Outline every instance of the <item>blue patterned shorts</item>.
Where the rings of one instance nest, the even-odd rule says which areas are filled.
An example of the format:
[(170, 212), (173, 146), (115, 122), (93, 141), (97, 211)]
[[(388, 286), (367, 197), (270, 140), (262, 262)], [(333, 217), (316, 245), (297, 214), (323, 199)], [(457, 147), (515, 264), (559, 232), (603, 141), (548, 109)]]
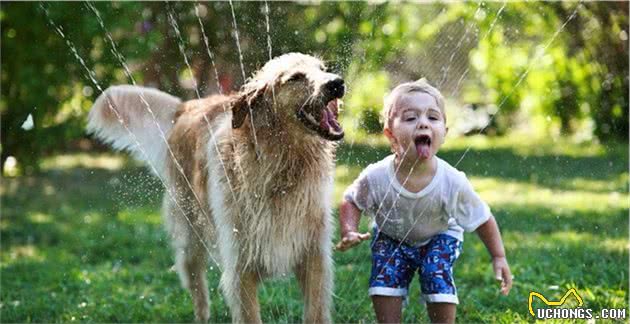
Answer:
[(373, 262), (370, 280), (369, 295), (392, 296), (401, 296), (406, 299), (409, 285), (415, 272), (418, 272), (421, 286), (422, 298), (427, 302), (441, 302), (458, 304), (457, 294), (453, 276), (453, 264), (458, 257), (462, 250), (462, 242), (452, 236), (444, 234), (439, 234), (435, 236), (426, 244), (419, 246), (414, 246), (403, 243), (381, 233), (377, 235), (375, 230), (372, 246), (372, 258)]

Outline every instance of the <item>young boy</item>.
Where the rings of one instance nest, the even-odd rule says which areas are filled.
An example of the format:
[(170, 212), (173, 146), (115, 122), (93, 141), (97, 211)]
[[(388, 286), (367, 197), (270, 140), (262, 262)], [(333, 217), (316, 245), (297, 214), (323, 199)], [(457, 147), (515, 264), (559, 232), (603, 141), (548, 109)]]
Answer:
[(397, 86), (386, 99), (383, 112), (384, 122), (384, 134), (389, 140), (394, 154), (367, 167), (346, 191), (340, 209), (340, 222), (341, 242), (336, 246), (338, 250), (344, 251), (371, 237), (369, 233), (358, 233), (358, 227), (361, 211), (375, 218), (374, 237), (371, 245), (373, 262), (369, 289), (378, 322), (383, 323), (397, 323), (401, 321), (402, 304), (415, 271), (419, 273), (422, 295), (427, 304), (428, 314), (432, 322), (454, 323), (458, 301), (453, 276), (453, 264), (462, 250), (463, 231), (476, 231), (491, 255), (496, 279), (501, 281), (500, 293), (508, 294), (512, 284), (512, 278), (497, 224), (487, 204), (479, 198), (464, 174), (436, 156), (447, 132), (443, 97), (439, 91), (422, 79)]

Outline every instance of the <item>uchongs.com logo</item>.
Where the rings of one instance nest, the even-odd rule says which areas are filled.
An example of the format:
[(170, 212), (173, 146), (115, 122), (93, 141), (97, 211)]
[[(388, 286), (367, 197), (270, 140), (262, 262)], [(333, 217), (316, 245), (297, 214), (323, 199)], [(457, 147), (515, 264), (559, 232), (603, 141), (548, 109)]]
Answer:
[[(550, 301), (541, 294), (534, 291), (529, 292), (528, 305), (530, 315), (537, 319), (626, 319), (626, 309), (606, 308), (602, 309), (598, 312), (593, 311), (593, 309), (583, 307), (584, 303), (582, 297), (580, 296), (575, 288), (570, 288), (559, 301)], [(577, 302), (577, 306), (572, 308), (562, 307), (572, 295)], [(533, 306), (534, 297), (536, 297), (542, 301), (546, 306), (552, 306), (534, 309)]]

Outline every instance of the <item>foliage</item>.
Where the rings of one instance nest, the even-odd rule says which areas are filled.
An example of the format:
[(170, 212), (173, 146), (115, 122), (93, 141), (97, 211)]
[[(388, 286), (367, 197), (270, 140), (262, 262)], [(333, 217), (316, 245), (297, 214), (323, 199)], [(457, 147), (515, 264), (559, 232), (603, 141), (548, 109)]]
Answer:
[[(25, 167), (27, 172), (38, 168), (37, 161), (42, 155), (67, 148), (71, 141), (81, 138), (84, 133), (84, 119), (96, 92), (94, 85), (90, 83), (87, 73), (75, 59), (64, 38), (60, 37), (49, 23), (44, 12), (37, 3), (3, 3), (1, 19), (2, 27), (2, 98), (0, 102), (0, 111), (2, 115), (2, 163), (10, 155), (16, 156)], [(102, 40), (93, 36), (100, 33), (93, 17), (86, 15), (82, 7), (69, 3), (58, 3), (56, 10), (50, 10), (50, 17), (58, 24), (69, 41), (73, 43), (79, 56), (99, 63), (91, 67), (101, 87), (124, 80), (114, 78), (120, 71)], [(104, 19), (119, 18), (118, 28), (130, 32), (130, 36), (135, 36), (131, 16), (138, 7), (134, 3), (119, 13), (112, 7), (102, 12)], [(35, 127), (28, 131), (19, 128), (30, 113), (33, 118)], [(130, 50), (129, 60), (133, 60), (135, 56)]]
[[(577, 133), (584, 139), (628, 139), (628, 7), (616, 2), (488, 3), (357, 3), (335, 2), (310, 3), (246, 2), (170, 3), (148, 2), (46, 3), (10, 3), (0, 6), (2, 30), (2, 97), (0, 101), (2, 149), (2, 167), (7, 156), (15, 156), (26, 174), (37, 170), (39, 158), (53, 153), (83, 146), (85, 114), (101, 89), (113, 84), (134, 82), (158, 88), (184, 98), (237, 89), (247, 76), (271, 57), (294, 50), (320, 55), (336, 70), (346, 75), (350, 88), (346, 120), (365, 125), (370, 132), (377, 131), (374, 116), (376, 97), (382, 90), (372, 92), (359, 82), (366, 80), (380, 80), (386, 72), (390, 87), (400, 82), (426, 77), (457, 105), (471, 103), (496, 107), (492, 127), (501, 134), (525, 126), (536, 132), (566, 136)], [(36, 127), (27, 132), (19, 128), (30, 113)], [(108, 32), (121, 56), (114, 53)], [(85, 68), (74, 55), (72, 47), (85, 63)], [(130, 76), (123, 67), (124, 63), (130, 68)], [(100, 24), (95, 10), (102, 19), (104, 28)]]
[[(169, 270), (174, 260), (159, 212), (162, 189), (157, 179), (120, 156), (83, 154), (59, 156), (44, 161), (42, 175), (5, 179), (0, 194), (3, 212), (0, 222), (1, 263), (0, 316), (4, 322), (192, 322), (193, 315), (190, 297), (180, 285), (176, 273)], [(466, 235), (463, 253), (455, 265), (455, 273), (459, 297), (458, 322), (528, 322), (527, 297), (530, 290), (539, 291), (549, 298), (558, 299), (569, 287), (576, 287), (588, 308), (628, 308), (628, 153), (625, 145), (580, 145), (527, 138), (479, 137), (447, 142), (440, 156), (453, 164), (466, 154), (459, 166), (471, 179), (480, 196), (489, 203), (501, 227), (508, 257), (515, 276), (515, 285), (509, 297), (498, 297), (498, 286), (493, 277), (488, 255), (479, 239), (472, 235)], [(335, 271), (334, 322), (375, 322), (374, 315), (366, 290), (371, 266), (368, 242), (344, 253), (334, 252)], [(302, 304), (297, 282), (291, 277), (270, 282), (259, 288), (263, 321), (268, 322), (301, 322)], [(366, 165), (388, 154), (388, 146), (356, 141), (353, 146), (343, 145), (338, 154), (334, 206), (338, 204), (342, 192)], [(229, 312), (218, 287), (220, 272), (213, 264), (208, 273), (211, 296), (212, 322), (230, 322)], [(404, 311), (404, 322), (427, 322), (426, 311), (420, 302), (418, 281), (414, 279), (410, 291), (410, 304)], [(363, 219), (362, 230), (368, 230), (368, 221)]]
[(513, 116), (520, 109), (528, 117), (528, 122), (535, 121), (546, 133), (554, 127), (547, 122), (552, 119), (562, 135), (568, 135), (576, 131), (586, 118), (592, 119), (595, 125), (594, 135), (603, 140), (614, 138), (628, 139), (628, 63), (626, 59), (628, 51), (628, 13), (625, 5), (594, 3), (542, 3), (537, 7), (522, 3), (511, 4), (503, 18), (493, 29), (487, 28), (487, 36), (472, 53), (473, 66), (489, 95), (489, 101), (497, 105), (501, 112), (497, 115), (499, 130), (504, 132), (514, 125)]
[(381, 112), (383, 105), (383, 99), (390, 87), (389, 82), (389, 77), (385, 72), (379, 73), (367, 73), (360, 76), (355, 80), (351, 80), (353, 84), (360, 85), (357, 89), (351, 92), (346, 101), (349, 110), (345, 115), (355, 117), (351, 119), (358, 122), (355, 128), (362, 130), (370, 134), (380, 133), (382, 131), (381, 118)]

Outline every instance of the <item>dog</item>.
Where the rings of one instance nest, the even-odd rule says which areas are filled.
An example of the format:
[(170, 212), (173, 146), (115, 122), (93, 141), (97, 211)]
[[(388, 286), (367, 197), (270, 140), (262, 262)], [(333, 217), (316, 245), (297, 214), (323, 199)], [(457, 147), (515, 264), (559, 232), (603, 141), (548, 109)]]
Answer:
[(333, 280), (331, 234), (331, 200), (336, 142), (343, 138), (344, 132), (337, 119), (339, 103), (345, 92), (344, 80), (338, 75), (328, 72), (321, 59), (298, 53), (289, 53), (270, 60), (234, 94), (213, 96), (184, 102), (177, 98), (157, 90), (135, 86), (111, 86), (97, 98), (88, 116), (88, 131), (117, 149), (130, 151), (135, 157), (146, 162), (163, 183), (166, 189), (163, 205), (164, 220), (176, 257), (176, 268), (183, 286), (188, 289), (192, 297), (196, 321), (209, 321), (209, 296), (206, 272), (208, 258), (213, 258), (222, 270), (220, 286), (230, 310), (233, 322), (261, 323), (259, 303), (256, 294), (258, 284), (266, 278), (294, 273), (303, 293), (305, 322), (329, 323)]

